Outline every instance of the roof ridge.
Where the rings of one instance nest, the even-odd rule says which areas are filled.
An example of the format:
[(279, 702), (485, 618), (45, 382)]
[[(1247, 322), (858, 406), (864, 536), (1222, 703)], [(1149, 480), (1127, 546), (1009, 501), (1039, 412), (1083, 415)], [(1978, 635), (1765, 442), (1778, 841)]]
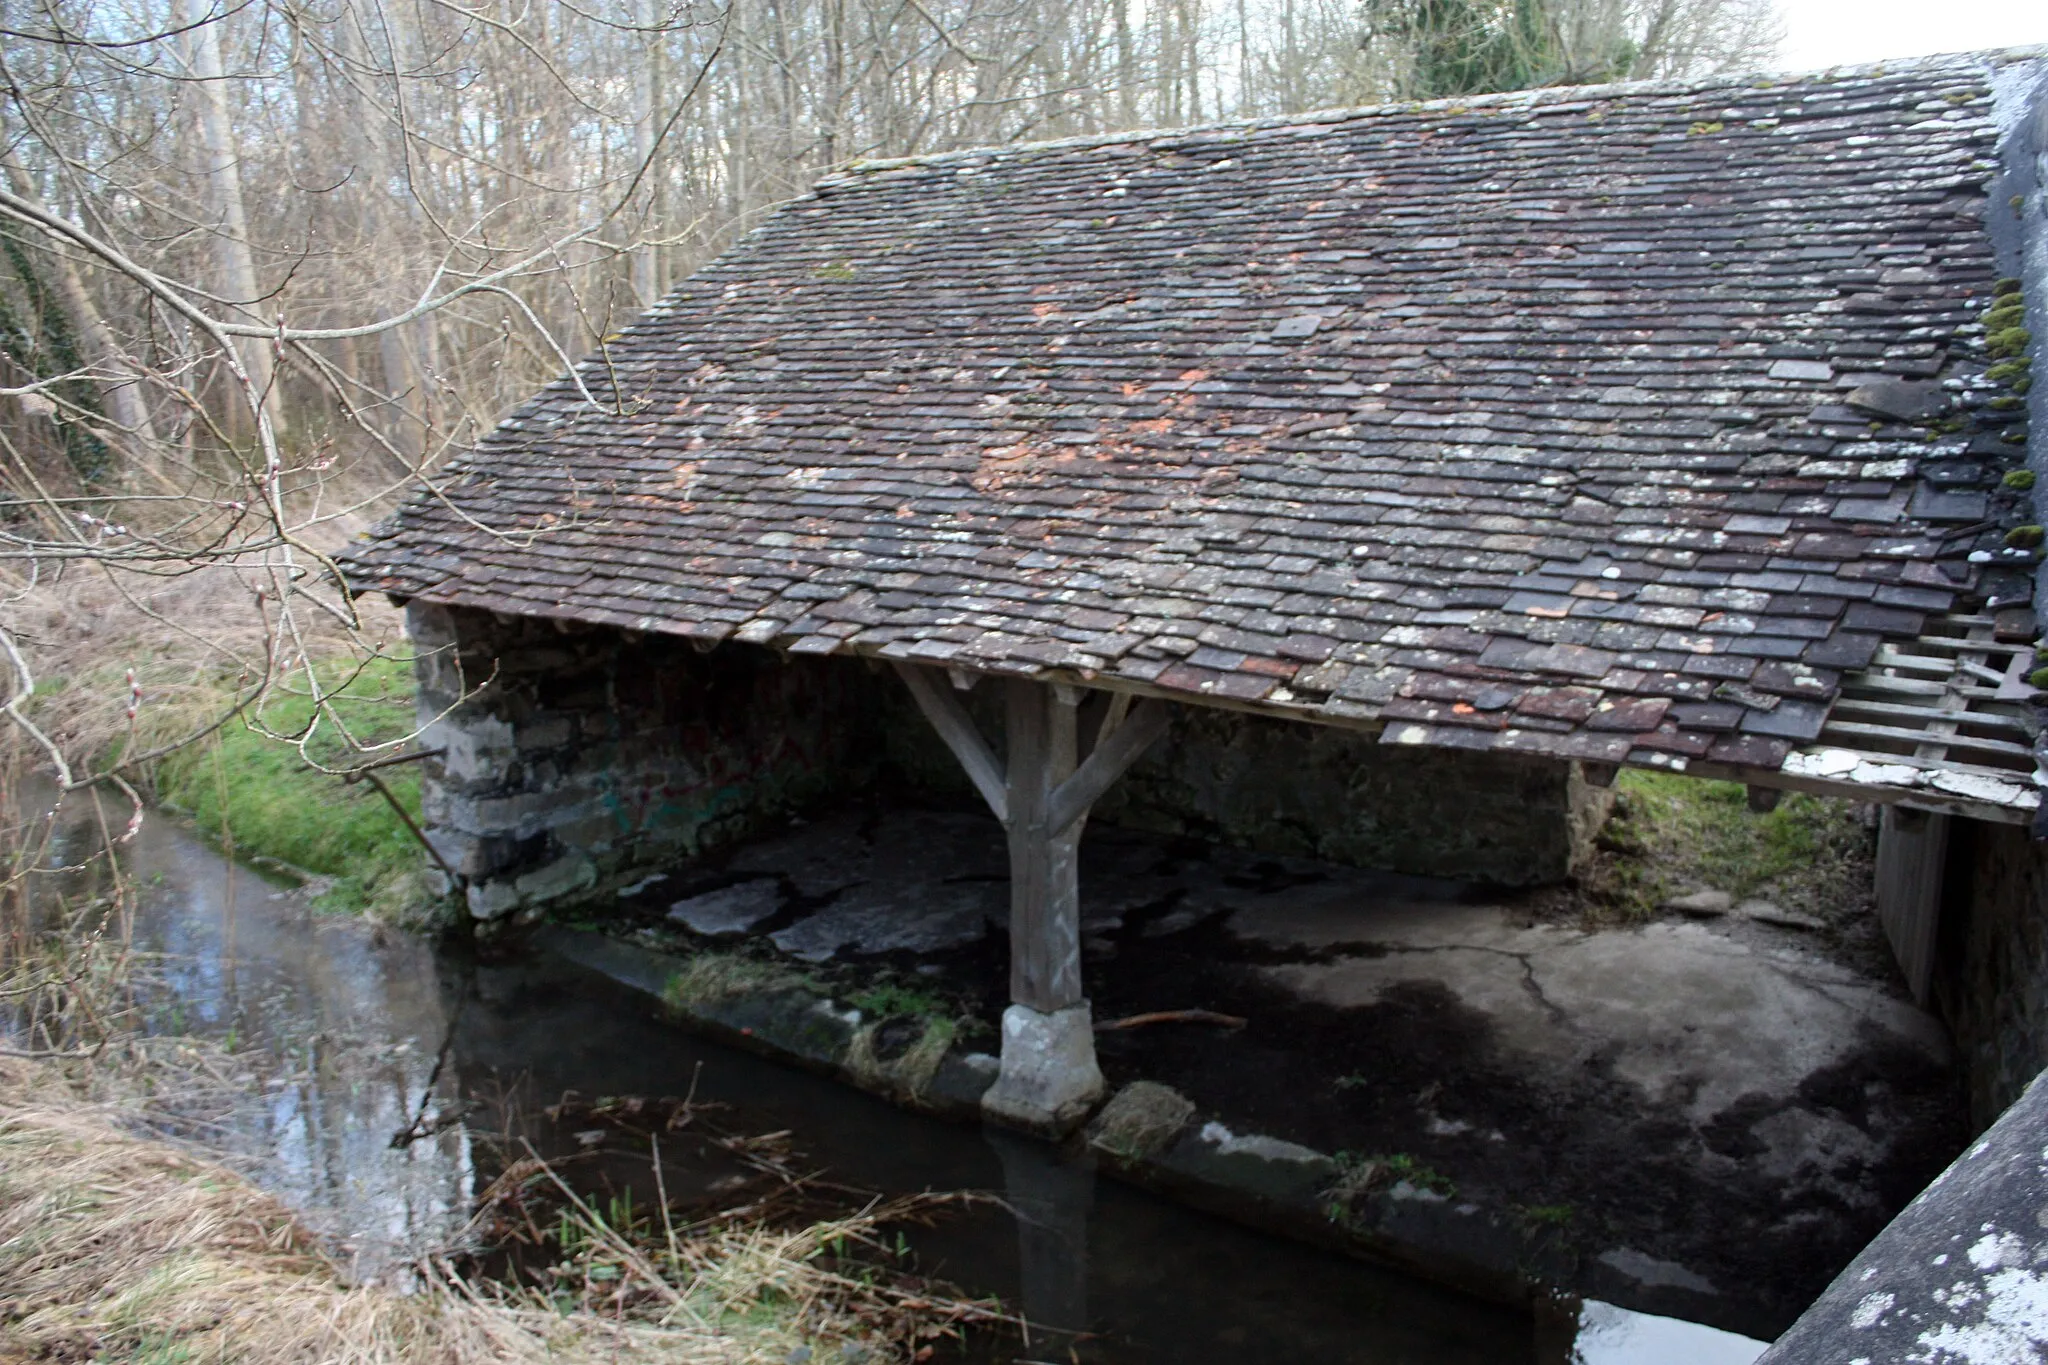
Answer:
[(853, 161), (822, 176), (812, 184), (812, 193), (859, 183), (865, 177), (888, 171), (1127, 144), (1169, 146), (1182, 140), (1319, 123), (1334, 124), (1383, 114), (1542, 106), (1631, 96), (1697, 93), (1718, 89), (1768, 89), (1827, 76), (1832, 79), (1877, 78), (1946, 67), (1999, 66), (2048, 58), (2048, 44), (1923, 55), (1786, 72), (1766, 72), (1554, 86), (1425, 100), (1395, 101), (1225, 120), (1171, 128), (1147, 128)]

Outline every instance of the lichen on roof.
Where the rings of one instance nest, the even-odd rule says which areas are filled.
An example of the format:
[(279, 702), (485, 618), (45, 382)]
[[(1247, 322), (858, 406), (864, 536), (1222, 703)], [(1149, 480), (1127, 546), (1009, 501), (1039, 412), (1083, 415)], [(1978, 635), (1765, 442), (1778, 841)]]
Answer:
[[(677, 289), (591, 366), (597, 403), (565, 379), (516, 412), (429, 497), (417, 498), (347, 561), (356, 585), (433, 601), (824, 653), (881, 655), (995, 673), (1058, 676), (1381, 731), (1388, 741), (1734, 774), (1777, 773), (1815, 747), (1849, 676), (1985, 595), (1986, 574), (2039, 556), (2004, 544), (2002, 474), (2015, 463), (2022, 415), (1991, 407), (1982, 322), (1998, 272), (1984, 223), (1996, 160), (1995, 78), (2039, 53), (1968, 55), (1808, 76), (1552, 90), (872, 163), (821, 182)], [(2034, 804), (2024, 776), (1992, 804)]]

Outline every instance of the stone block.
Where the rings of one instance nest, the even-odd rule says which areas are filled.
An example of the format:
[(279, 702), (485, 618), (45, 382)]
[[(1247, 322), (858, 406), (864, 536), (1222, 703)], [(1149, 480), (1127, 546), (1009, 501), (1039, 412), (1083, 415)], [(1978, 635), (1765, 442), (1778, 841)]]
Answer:
[(472, 883), (466, 890), (465, 897), (471, 916), (477, 920), (487, 922), (499, 919), (519, 906), (521, 902), (519, 893), (511, 881), (500, 880)]
[(593, 886), (597, 879), (595, 864), (588, 855), (577, 852), (565, 855), (542, 867), (519, 876), (515, 883), (518, 899), (522, 905), (534, 905), (558, 900)]
[(434, 722), (421, 737), (425, 746), (443, 748), (442, 767), (448, 778), (462, 784), (488, 783), (502, 778), (504, 768), (516, 755), (512, 726), (494, 716), (480, 715), (460, 718), (450, 714)]
[(467, 813), (469, 822), (465, 823), (457, 812), (460, 801), (451, 802), (451, 822), (474, 833), (524, 837), (585, 817), (592, 812), (596, 804), (593, 795), (580, 784), (557, 782), (542, 785), (540, 789), (473, 800)]
[(594, 854), (609, 851), (620, 837), (629, 832), (629, 825), (610, 812), (600, 811), (560, 823), (551, 830), (553, 837), (563, 846)]
[(1105, 1105), (1091, 1126), (1090, 1143), (1126, 1160), (1146, 1159), (1167, 1148), (1195, 1115), (1195, 1105), (1176, 1090), (1154, 1082), (1138, 1081), (1126, 1085)]
[(561, 747), (575, 739), (578, 731), (578, 718), (570, 715), (554, 715), (541, 719), (533, 719), (519, 726), (514, 735), (514, 742), (519, 751), (528, 753)]
[(1049, 1014), (1018, 1003), (1008, 1007), (1003, 1014), (1001, 1068), (997, 1081), (982, 1098), (983, 1115), (994, 1121), (1036, 1132), (1065, 1133), (1078, 1126), (1105, 1088), (1095, 1057), (1091, 1006), (1084, 1001)]
[(1239, 1135), (1213, 1120), (1182, 1137), (1160, 1160), (1164, 1169), (1184, 1178), (1224, 1187), (1272, 1204), (1319, 1206), (1324, 1192), (1340, 1173), (1335, 1162), (1323, 1154), (1297, 1144), (1263, 1135)]

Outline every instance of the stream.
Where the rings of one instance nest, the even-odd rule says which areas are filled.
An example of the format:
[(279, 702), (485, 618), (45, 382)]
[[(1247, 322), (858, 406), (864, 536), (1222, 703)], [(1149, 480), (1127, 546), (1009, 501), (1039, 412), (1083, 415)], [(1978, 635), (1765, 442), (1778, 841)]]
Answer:
[(952, 1210), (909, 1237), (917, 1268), (974, 1295), (996, 1295), (1044, 1328), (1077, 1336), (974, 1344), (965, 1358), (1137, 1365), (1290, 1362), (1441, 1365), (1749, 1365), (1763, 1345), (1709, 1329), (1588, 1303), (1577, 1319), (1550, 1323), (1388, 1270), (1251, 1231), (1060, 1161), (1049, 1147), (998, 1131), (914, 1115), (836, 1082), (703, 1040), (655, 1020), (643, 1002), (579, 968), (533, 956), (490, 958), (311, 909), (308, 895), (228, 860), (173, 820), (152, 813), (123, 858), (142, 888), (130, 931), (137, 947), (163, 955), (153, 1027), (230, 1041), (250, 1066), (232, 1080), (232, 1102), (194, 1131), (295, 1207), (357, 1277), (404, 1284), (409, 1260), (456, 1237), (508, 1151), (528, 1143), (586, 1192), (606, 1197), (630, 1188), (637, 1207), (719, 1190), (745, 1173), (684, 1142), (664, 1146), (658, 1187), (648, 1149), (577, 1116), (576, 1097), (690, 1097), (730, 1132), (782, 1135), (797, 1165), (866, 1192), (984, 1191), (1001, 1197)]

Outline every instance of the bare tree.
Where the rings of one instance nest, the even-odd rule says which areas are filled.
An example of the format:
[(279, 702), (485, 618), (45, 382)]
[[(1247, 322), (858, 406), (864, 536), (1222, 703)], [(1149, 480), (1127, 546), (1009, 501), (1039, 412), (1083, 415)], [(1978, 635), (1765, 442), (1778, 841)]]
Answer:
[[(315, 699), (312, 724), (277, 736), (311, 755), (316, 735), (339, 733), (361, 754), (331, 696), (347, 679), (320, 658), (368, 659), (395, 643), (365, 629), (328, 556), (339, 537), (403, 488), (425, 486), (505, 410), (779, 203), (847, 160), (1412, 95), (1432, 49), (1506, 54), (1487, 79), (1551, 80), (1695, 70), (1756, 59), (1768, 37), (1763, 0), (1157, 0), (596, 0), (535, 6), (506, 0), (0, 0), (0, 255), (0, 566), (18, 603), (53, 578), (94, 575), (233, 679), (232, 704), (97, 750), (40, 727), (31, 711), (37, 643), (0, 602), (6, 713), (63, 786), (126, 785), (160, 753), (237, 718), (264, 726), (265, 698), (287, 686)], [(249, 630), (152, 605), (161, 584), (207, 581)]]

